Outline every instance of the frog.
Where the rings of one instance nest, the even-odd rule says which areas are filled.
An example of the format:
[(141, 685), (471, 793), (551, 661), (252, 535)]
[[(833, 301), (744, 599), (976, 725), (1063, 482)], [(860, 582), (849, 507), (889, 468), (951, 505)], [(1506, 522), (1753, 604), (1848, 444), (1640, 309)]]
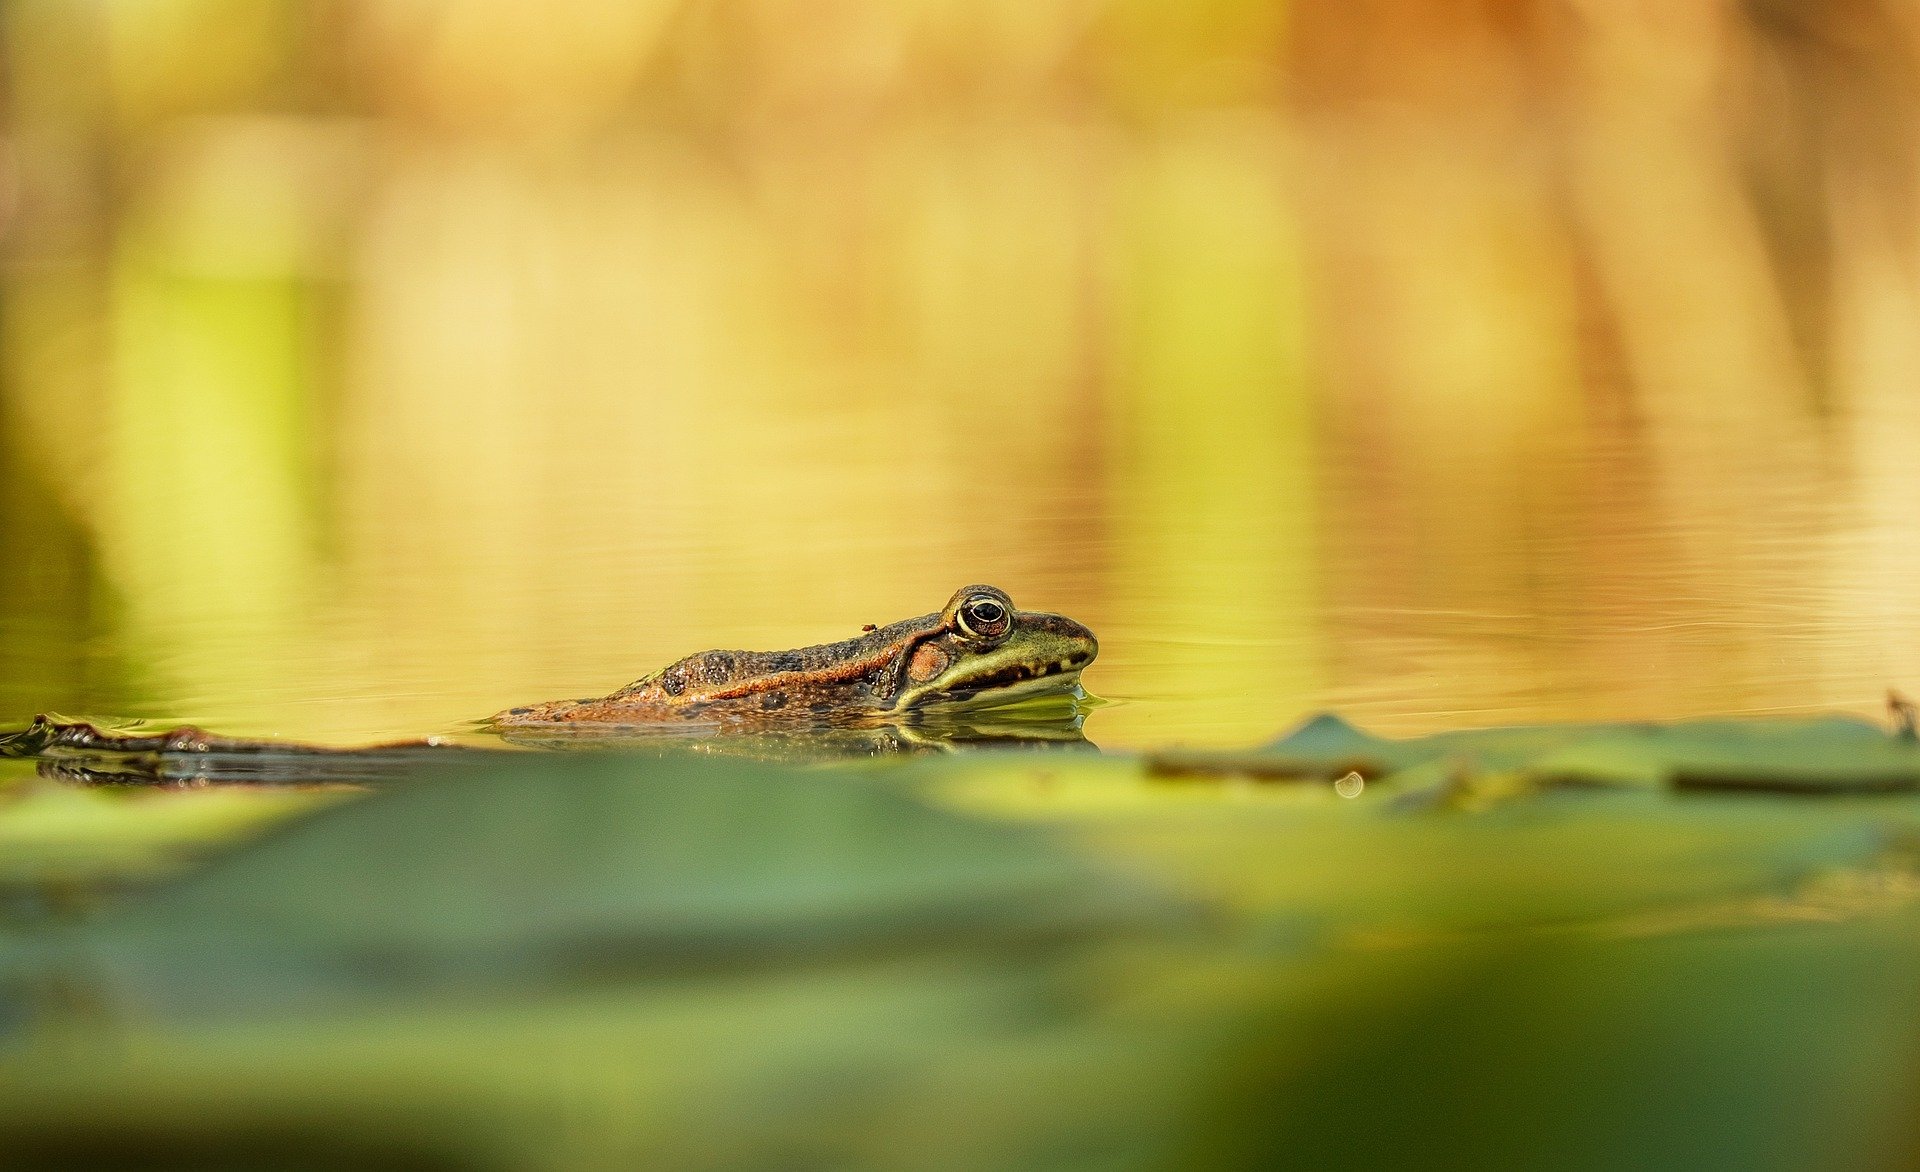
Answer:
[[(471, 726), (516, 747), (542, 749), (659, 747), (664, 733), (716, 737), (700, 747), (779, 759), (904, 753), (985, 744), (1087, 745), (1080, 732), (1081, 674), (1098, 654), (1098, 641), (1088, 627), (1056, 613), (1020, 611), (1005, 590), (978, 583), (960, 588), (939, 612), (867, 629), (854, 638), (787, 651), (710, 650), (683, 657), (607, 695), (509, 708)], [(20, 731), (0, 732), (0, 757), (36, 758), (41, 775), (89, 784), (360, 783), (402, 770), (416, 760), (488, 751), (444, 736), (351, 748), (230, 737), (187, 726), (157, 731), (42, 716)]]
[(1060, 614), (1019, 610), (1007, 592), (989, 584), (971, 584), (958, 589), (940, 611), (878, 627), (848, 639), (786, 651), (711, 650), (688, 655), (604, 696), (554, 701), (506, 709), (489, 719), (495, 729), (571, 726), (619, 727), (690, 721), (720, 725), (842, 724), (943, 710), (999, 708), (1043, 696), (1080, 695), (1079, 677), (1098, 655), (1098, 642), (1090, 628)]

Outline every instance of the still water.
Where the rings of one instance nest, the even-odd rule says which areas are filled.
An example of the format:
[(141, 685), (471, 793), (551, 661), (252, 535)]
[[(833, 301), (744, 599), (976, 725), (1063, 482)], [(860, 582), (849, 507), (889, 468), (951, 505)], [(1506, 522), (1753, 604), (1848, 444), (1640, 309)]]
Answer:
[[(1163, 481), (1139, 467), (1187, 455), (1146, 452), (1117, 467), (1088, 455), (1100, 421), (1067, 414), (962, 442), (907, 403), (880, 402), (831, 410), (761, 401), (752, 411), (700, 423), (723, 452), (644, 457), (616, 492), (597, 488), (593, 429), (557, 423), (505, 484), (420, 483), (401, 509), (366, 511), (338, 547), (292, 551), (280, 578), (220, 582), (223, 534), (177, 525), (155, 539), (167, 568), (148, 595), (72, 612), (71, 583), (50, 572), (46, 591), (16, 590), (5, 618), (11, 637), (0, 695), (11, 719), (40, 710), (197, 723), (221, 731), (350, 742), (440, 732), (513, 703), (606, 692), (681, 654), (708, 647), (779, 648), (835, 639), (940, 606), (952, 588), (976, 579), (1005, 586), (1023, 608), (1060, 610), (1093, 626), (1103, 644), (1085, 685), (1104, 700), (1085, 730), (1102, 747), (1251, 743), (1329, 707), (1386, 732), (1549, 719), (1607, 720), (1879, 707), (1887, 687), (1919, 688), (1911, 602), (1887, 536), (1847, 517), (1845, 485), (1769, 516), (1656, 508), (1620, 453), (1576, 452), (1527, 464), (1525, 479), (1558, 486), (1546, 504), (1501, 500), (1498, 486), (1435, 480), (1427, 494), (1384, 491), (1408, 470), (1317, 436), (1298, 496), (1272, 493), (1271, 441), (1224, 417), (1203, 421), (1207, 451)], [(380, 463), (394, 481), (458, 460)], [(183, 474), (225, 457), (202, 449), (177, 453)]]

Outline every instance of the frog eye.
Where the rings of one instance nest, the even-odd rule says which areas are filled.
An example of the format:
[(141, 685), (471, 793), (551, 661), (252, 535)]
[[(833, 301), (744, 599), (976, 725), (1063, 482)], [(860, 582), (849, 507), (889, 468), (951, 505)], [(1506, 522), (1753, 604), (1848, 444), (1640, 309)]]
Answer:
[(981, 595), (968, 599), (958, 610), (958, 623), (963, 633), (974, 638), (996, 638), (1006, 633), (1010, 626), (1009, 608), (1000, 600), (991, 596)]

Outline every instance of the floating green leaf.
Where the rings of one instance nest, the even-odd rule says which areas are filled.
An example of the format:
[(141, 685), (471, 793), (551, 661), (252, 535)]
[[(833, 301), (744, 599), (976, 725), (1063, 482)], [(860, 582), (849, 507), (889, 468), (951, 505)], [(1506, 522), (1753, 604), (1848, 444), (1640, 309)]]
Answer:
[(1552, 784), (1669, 785), (1676, 788), (1802, 793), (1875, 793), (1920, 791), (1920, 743), (1854, 718), (1716, 720), (1659, 724), (1554, 724), (1454, 731), (1401, 740), (1377, 737), (1357, 729), (1336, 716), (1322, 714), (1260, 749), (1241, 752), (1165, 751), (1148, 754), (1149, 767), (1163, 776), (1212, 777), (1237, 775), (1276, 780), (1332, 779), (1352, 770), (1369, 779), (1393, 777), (1405, 783), (1424, 773), (1432, 786), (1444, 781), (1459, 789), (1481, 776), (1511, 774), (1521, 779), (1520, 792)]

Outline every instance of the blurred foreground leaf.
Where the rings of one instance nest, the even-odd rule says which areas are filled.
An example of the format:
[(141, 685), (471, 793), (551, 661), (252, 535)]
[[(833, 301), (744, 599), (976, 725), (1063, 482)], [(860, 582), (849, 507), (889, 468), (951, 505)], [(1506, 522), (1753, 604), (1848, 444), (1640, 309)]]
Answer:
[(500, 755), (445, 767), (394, 790), (311, 817), (88, 928), (75, 943), (106, 996), (154, 1016), (279, 1013), (341, 1001), (473, 989), (537, 987), (826, 957), (849, 950), (1034, 941), (1120, 927), (1166, 906), (1050, 843), (1042, 833), (958, 818), (857, 778), (686, 757), (652, 761), (609, 755)]

